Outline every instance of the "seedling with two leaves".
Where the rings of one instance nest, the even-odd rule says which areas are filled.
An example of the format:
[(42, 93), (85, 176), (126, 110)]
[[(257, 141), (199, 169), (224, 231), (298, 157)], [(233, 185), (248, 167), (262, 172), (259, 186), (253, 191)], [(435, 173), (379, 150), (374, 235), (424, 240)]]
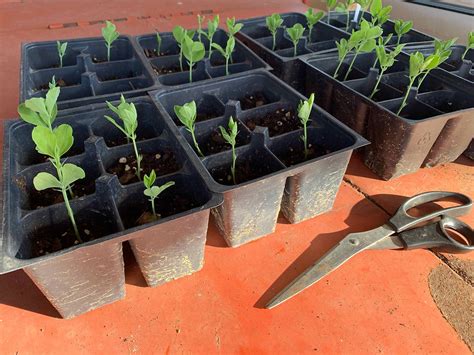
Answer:
[(144, 180), (143, 180), (145, 188), (144, 195), (148, 197), (151, 204), (153, 216), (153, 220), (157, 220), (161, 217), (156, 213), (155, 204), (155, 200), (163, 191), (172, 186), (175, 185), (175, 181), (170, 181), (160, 186), (154, 186), (156, 179), (156, 174), (153, 169), (149, 175), (144, 174)]
[(402, 40), (403, 35), (407, 34), (412, 28), (413, 26), (413, 22), (411, 21), (405, 21), (401, 19), (394, 21), (394, 28), (395, 32), (397, 35), (397, 45), (401, 43), (401, 38)]
[(237, 33), (242, 29), (243, 25), (242, 23), (236, 23), (235, 17), (231, 18), (227, 18), (226, 20), (226, 23), (229, 35), (233, 37)]
[(298, 116), (302, 125), (303, 125), (303, 134), (301, 137), (302, 140), (304, 145), (304, 156), (306, 160), (309, 154), (309, 153), (307, 137), (307, 124), (309, 121), (310, 116), (314, 101), (314, 93), (312, 93), (309, 98), (308, 100), (301, 101), (298, 107)]
[[(60, 94), (60, 87), (55, 86), (53, 81), (45, 97), (46, 98), (31, 98), (22, 103), (18, 107), (18, 112), (21, 118), (26, 122), (36, 126), (41, 126), (46, 128), (50, 131), (54, 131), (52, 125), (56, 118), (58, 110), (57, 105), (57, 100)], [(54, 75), (52, 80), (54, 81)]]
[(221, 126), (219, 126), (220, 132), (222, 136), (227, 143), (231, 145), (232, 153), (232, 158), (231, 173), (234, 185), (236, 182), (236, 162), (237, 156), (235, 150), (236, 142), (236, 138), (238, 134), (238, 125), (236, 120), (231, 116), (228, 123), (228, 130)]
[(173, 28), (172, 33), (180, 49), (179, 56), (179, 58), (180, 70), (183, 71), (183, 65), (182, 61), (183, 53), (183, 48), (185, 40), (186, 37), (193, 38), (195, 33), (195, 31), (191, 30), (187, 30), (181, 26), (177, 26)]
[(107, 61), (110, 61), (110, 51), (112, 47), (112, 43), (119, 37), (119, 33), (116, 30), (116, 25), (109, 21), (106, 21), (106, 26), (102, 28), (102, 35), (105, 41), (105, 43), (107, 50)]
[(286, 31), (288, 35), (293, 43), (294, 48), (294, 52), (293, 55), (296, 56), (297, 54), (297, 46), (305, 30), (305, 29), (301, 24), (297, 23), (295, 25), (291, 27), (286, 29)]
[(200, 156), (204, 158), (204, 155), (200, 149), (195, 136), (195, 123), (197, 116), (197, 109), (195, 101), (190, 102), (186, 103), (182, 106), (176, 105), (174, 107), (174, 111), (176, 115), (180, 121), (186, 128), (192, 137), (195, 148)]
[(192, 83), (192, 72), (194, 64), (198, 62), (204, 58), (205, 54), (205, 49), (203, 44), (199, 41), (194, 41), (189, 37), (185, 35), (184, 41), (182, 44), (182, 51), (184, 56), (187, 60), (189, 68), (189, 82)]
[(111, 111), (115, 113), (122, 122), (123, 126), (119, 125), (116, 120), (111, 117), (107, 115), (104, 115), (105, 118), (124, 134), (128, 141), (132, 141), (133, 146), (136, 160), (137, 164), (136, 170), (136, 174), (139, 180), (141, 180), (141, 164), (142, 156), (138, 152), (137, 143), (136, 145), (137, 136), (136, 131), (138, 127), (137, 111), (134, 103), (127, 103), (123, 95), (121, 95), (120, 103), (117, 107), (113, 106), (110, 102), (106, 101), (107, 105)]
[(305, 15), (307, 21), (307, 25), (309, 30), (308, 37), (308, 41), (310, 44), (311, 40), (311, 36), (313, 28), (319, 21), (324, 16), (324, 12), (322, 11), (315, 13), (312, 8), (308, 8), (304, 15)]
[(69, 42), (65, 42), (61, 43), (60, 41), (57, 41), (57, 48), (59, 60), (59, 67), (62, 68), (63, 66), (63, 58), (66, 52), (68, 43)]
[(385, 49), (384, 45), (378, 45), (375, 49), (378, 60), (380, 64), (380, 70), (377, 81), (369, 97), (369, 98), (373, 98), (373, 96), (377, 93), (380, 82), (384, 72), (394, 65), (396, 58), (402, 50), (405, 45), (401, 44), (396, 47), (393, 51), (387, 53)]
[(461, 60), (464, 60), (467, 53), (470, 49), (474, 49), (474, 31), (470, 32), (469, 32), (468, 36), (468, 40), (465, 51), (464, 51), (462, 55)]
[(330, 24), (330, 12), (335, 8), (337, 4), (337, 0), (326, 0), (327, 16), (327, 23)]
[(383, 7), (382, 0), (373, 0), (370, 6), (370, 11), (372, 15), (372, 23), (375, 27), (375, 25), (381, 26), (386, 22), (387, 22), (390, 17), (391, 12), (392, 10), (392, 6), (388, 5), (390, 6)]
[(279, 14), (275, 13), (270, 16), (266, 17), (266, 25), (272, 36), (273, 41), (272, 42), (272, 50), (275, 50), (276, 44), (276, 37), (278, 28), (282, 27), (283, 23), (283, 20)]
[(232, 54), (234, 50), (235, 46), (235, 40), (233, 36), (232, 36), (228, 38), (225, 50), (218, 44), (213, 42), (212, 47), (219, 51), (221, 54), (225, 59), (226, 75), (229, 75), (229, 71), (228, 67), (229, 63), (229, 60), (232, 60)]
[(209, 42), (208, 55), (209, 60), (211, 58), (212, 50), (213, 38), (218, 28), (220, 19), (218, 14), (217, 13), (212, 20), (208, 20), (208, 25), (207, 32), (203, 31), (202, 30), (202, 34), (206, 36)]

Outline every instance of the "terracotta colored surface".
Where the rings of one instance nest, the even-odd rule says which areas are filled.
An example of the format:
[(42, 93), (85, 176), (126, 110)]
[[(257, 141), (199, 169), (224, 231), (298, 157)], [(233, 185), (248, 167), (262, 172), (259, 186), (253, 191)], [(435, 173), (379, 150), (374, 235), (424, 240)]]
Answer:
[[(355, 186), (343, 182), (333, 211), (298, 225), (290, 225), (282, 218), (275, 233), (264, 239), (236, 249), (227, 248), (212, 225), (208, 236), (205, 267), (201, 272), (157, 288), (147, 288), (135, 262), (129, 254), (126, 267), (127, 295), (125, 300), (68, 321), (60, 320), (56, 312), (22, 271), (0, 276), (0, 354), (40, 353), (59, 354), (94, 353), (259, 353), (280, 354), (317, 352), (344, 353), (439, 353), (470, 354), (469, 350), (438, 310), (430, 295), (427, 280), (430, 271), (441, 261), (429, 251), (374, 251), (363, 253), (294, 299), (270, 311), (261, 308), (277, 291), (349, 232), (365, 230), (382, 224), (389, 217), (384, 210), (364, 197), (363, 193), (371, 196), (377, 204), (390, 212), (404, 197), (426, 190), (445, 189), (464, 192), (474, 197), (472, 180), (473, 169), (465, 159), (436, 169), (426, 170), (389, 182), (379, 180), (355, 157), (351, 162), (347, 176)], [(89, 25), (89, 20), (128, 17), (117, 25), (120, 32), (131, 34), (170, 30), (176, 23), (191, 27), (196, 17), (179, 15), (185, 11), (215, 8), (222, 16), (251, 17), (277, 12), (305, 10), (305, 6), (295, 1), (272, 0), (261, 3), (248, 0), (237, 0), (233, 2), (199, 1), (178, 1), (165, 6), (154, 1), (117, 1), (113, 4), (88, 0), (77, 2), (27, 1), (20, 2), (0, 1), (0, 42), (2, 49), (0, 80), (3, 86), (0, 96), (0, 119), (14, 117), (18, 100), (20, 43), (26, 41), (94, 36), (100, 32), (101, 24)], [(76, 26), (49, 30), (48, 25), (81, 22)], [(465, 220), (474, 225), (472, 214)]]

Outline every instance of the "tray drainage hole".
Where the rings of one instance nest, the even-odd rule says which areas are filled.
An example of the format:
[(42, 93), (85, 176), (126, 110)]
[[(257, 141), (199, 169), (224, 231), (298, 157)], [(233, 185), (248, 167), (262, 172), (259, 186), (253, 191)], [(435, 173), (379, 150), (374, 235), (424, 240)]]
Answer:
[(349, 239), (349, 243), (352, 245), (356, 246), (359, 245), (360, 241), (359, 243), (359, 240), (355, 239)]

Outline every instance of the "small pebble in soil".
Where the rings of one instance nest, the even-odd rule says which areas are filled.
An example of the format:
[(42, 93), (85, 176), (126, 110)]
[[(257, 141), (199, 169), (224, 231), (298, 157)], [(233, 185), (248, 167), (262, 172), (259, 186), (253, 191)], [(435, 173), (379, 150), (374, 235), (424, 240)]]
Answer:
[(158, 161), (161, 157), (161, 154), (157, 153), (155, 156), (155, 157)]
[(127, 163), (127, 166), (126, 164), (124, 170), (127, 171), (131, 170), (130, 169), (130, 167)]
[(90, 230), (86, 229), (84, 229), (84, 233), (87, 235), (90, 235)]
[(119, 160), (119, 163), (123, 164), (127, 163), (127, 159), (125, 157), (121, 157)]

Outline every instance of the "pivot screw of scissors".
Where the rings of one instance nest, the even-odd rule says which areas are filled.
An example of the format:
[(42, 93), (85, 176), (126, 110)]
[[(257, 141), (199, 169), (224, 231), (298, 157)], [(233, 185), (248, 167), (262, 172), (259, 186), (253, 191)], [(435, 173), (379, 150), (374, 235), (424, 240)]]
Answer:
[(360, 243), (358, 239), (349, 239), (349, 243), (355, 246), (359, 245), (359, 243)]

